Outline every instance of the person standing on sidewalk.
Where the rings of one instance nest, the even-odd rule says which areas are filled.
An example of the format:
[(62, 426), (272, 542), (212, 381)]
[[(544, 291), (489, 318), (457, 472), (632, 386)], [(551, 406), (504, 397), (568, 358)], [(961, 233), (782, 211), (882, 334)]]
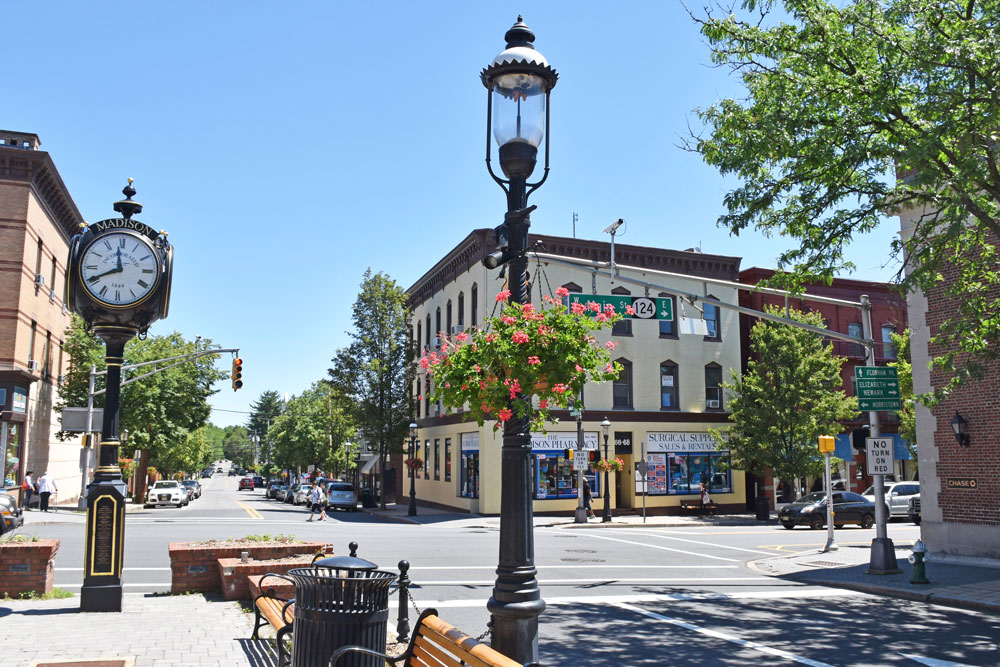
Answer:
[(22, 482), (22, 489), (24, 492), (24, 500), (23, 507), (26, 512), (29, 508), (32, 494), (35, 492), (36, 488), (32, 470), (28, 470)]
[(50, 496), (57, 493), (57, 487), (54, 481), (47, 471), (39, 478), (38, 485), (38, 489), (40, 501), (40, 510), (48, 513)]
[(311, 522), (316, 512), (320, 512), (320, 517), (317, 521), (323, 521), (327, 520), (325, 505), (325, 494), (321, 483), (313, 485), (310, 492), (311, 514), (307, 521)]
[(587, 479), (584, 479), (583, 488), (583, 495), (584, 507), (587, 513), (588, 518), (596, 518), (596, 516), (592, 509), (592, 493), (591, 488)]

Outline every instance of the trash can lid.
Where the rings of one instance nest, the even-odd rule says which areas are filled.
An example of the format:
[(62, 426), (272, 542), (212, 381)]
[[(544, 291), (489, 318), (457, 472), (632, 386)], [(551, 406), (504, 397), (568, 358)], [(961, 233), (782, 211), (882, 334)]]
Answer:
[(324, 558), (317, 561), (312, 564), (313, 567), (321, 567), (346, 570), (375, 570), (378, 566), (374, 563), (360, 558), (349, 556), (335, 556)]

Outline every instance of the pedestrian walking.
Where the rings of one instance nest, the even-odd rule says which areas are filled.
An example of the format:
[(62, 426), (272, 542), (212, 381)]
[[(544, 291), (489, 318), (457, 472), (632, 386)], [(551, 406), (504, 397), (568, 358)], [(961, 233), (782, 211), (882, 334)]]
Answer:
[(47, 471), (38, 479), (38, 490), (40, 502), (40, 510), (44, 512), (48, 512), (50, 498), (53, 494), (57, 494), (57, 486), (54, 480)]
[(592, 504), (592, 491), (588, 480), (584, 478), (583, 487), (583, 495), (584, 507), (587, 513), (588, 518), (596, 518), (596, 516), (592, 509), (591, 502)]
[(28, 470), (22, 482), (22, 487), (24, 498), (23, 506), (25, 510), (29, 509), (30, 502), (32, 494), (36, 491), (36, 484), (33, 477), (33, 470)]
[(324, 485), (321, 483), (313, 485), (310, 492), (310, 496), (311, 511), (309, 519), (307, 521), (311, 522), (317, 511), (321, 517), (317, 521), (323, 521), (327, 520), (325, 505), (326, 503), (326, 497)]
[(710, 504), (711, 500), (710, 496), (709, 491), (704, 482), (700, 482), (700, 490), (701, 510), (702, 514), (705, 514), (707, 510), (707, 506)]

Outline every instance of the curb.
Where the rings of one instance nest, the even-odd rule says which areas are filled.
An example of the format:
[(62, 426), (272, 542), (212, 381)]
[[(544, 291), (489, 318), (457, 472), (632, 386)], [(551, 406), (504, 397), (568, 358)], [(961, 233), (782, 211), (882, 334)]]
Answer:
[(424, 525), (420, 522), (406, 517), (390, 514), (382, 514), (377, 510), (372, 510), (363, 508), (359, 508), (359, 511), (369, 516), (397, 523), (400, 523), (412, 525)]

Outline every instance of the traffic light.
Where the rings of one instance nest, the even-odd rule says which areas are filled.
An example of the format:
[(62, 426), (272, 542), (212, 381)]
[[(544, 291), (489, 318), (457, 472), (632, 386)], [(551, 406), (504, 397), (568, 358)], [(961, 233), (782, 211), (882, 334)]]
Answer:
[(242, 374), (242, 359), (238, 357), (233, 359), (231, 377), (233, 390), (235, 391), (243, 387)]
[(866, 448), (866, 439), (871, 428), (867, 426), (859, 429), (854, 429), (851, 434), (852, 438), (852, 447), (856, 450), (864, 451)]
[(564, 450), (564, 459), (568, 461), (572, 461), (574, 458), (574, 452), (575, 450), (571, 448), (568, 448)]

